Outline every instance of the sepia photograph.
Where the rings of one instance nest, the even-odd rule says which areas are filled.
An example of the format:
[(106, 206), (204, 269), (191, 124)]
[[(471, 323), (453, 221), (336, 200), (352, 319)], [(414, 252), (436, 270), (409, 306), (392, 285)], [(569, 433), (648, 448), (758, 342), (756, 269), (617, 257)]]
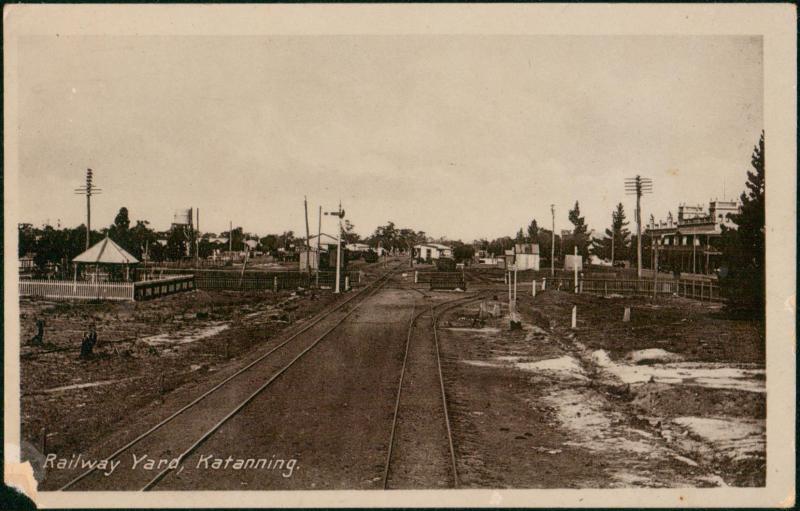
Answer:
[[(794, 19), (794, 9), (751, 9), (711, 30), (675, 11), (675, 29), (659, 29), (657, 9), (637, 31), (610, 29), (621, 12), (597, 6), (607, 27), (584, 29), (592, 11), (557, 13), (545, 6), (506, 6), (486, 31), (468, 6), (217, 6), (129, 6), (127, 19), (115, 6), (25, 6), (5, 10), (5, 354), (7, 439), (36, 494), (46, 508), (132, 492), (145, 497), (113, 505), (164, 505), (166, 497), (190, 506), (222, 505), (195, 492), (237, 492), (250, 506), (441, 505), (450, 494), (461, 505), (542, 505), (511, 490), (597, 491), (559, 505), (715, 506), (725, 502), (790, 507), (794, 502), (795, 127), (768, 120), (775, 100), (773, 71), (776, 46), (764, 26)], [(536, 8), (564, 24), (558, 31), (539, 23), (521, 32), (514, 13), (532, 19)], [(747, 31), (748, 12), (764, 12), (764, 24)], [(797, 109), (794, 95), (781, 103), (790, 116)]]

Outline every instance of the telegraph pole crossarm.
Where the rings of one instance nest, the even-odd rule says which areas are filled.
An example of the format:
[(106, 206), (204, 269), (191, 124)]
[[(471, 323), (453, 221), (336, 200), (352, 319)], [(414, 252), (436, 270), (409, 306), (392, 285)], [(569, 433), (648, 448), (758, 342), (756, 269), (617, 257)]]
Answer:
[(100, 194), (103, 191), (93, 185), (93, 170), (89, 167), (86, 172), (86, 182), (85, 186), (74, 189), (75, 194), (80, 195), (86, 195), (87, 212), (86, 233), (86, 249), (90, 248), (91, 222), (91, 196)]
[(642, 278), (642, 255), (641, 232), (641, 198), (643, 194), (652, 193), (653, 189), (652, 179), (636, 175), (634, 178), (625, 178), (625, 191), (627, 195), (636, 195), (636, 205), (635, 216), (637, 227), (637, 278)]

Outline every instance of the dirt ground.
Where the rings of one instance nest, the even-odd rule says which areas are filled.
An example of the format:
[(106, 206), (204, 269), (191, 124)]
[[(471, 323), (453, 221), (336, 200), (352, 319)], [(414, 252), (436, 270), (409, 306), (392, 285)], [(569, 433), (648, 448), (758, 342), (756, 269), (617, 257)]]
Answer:
[[(126, 428), (131, 417), (161, 406), (165, 399), (185, 387), (203, 386), (231, 372), (254, 352), (296, 325), (333, 304), (338, 299), (332, 293), (306, 291), (254, 292), (202, 291), (198, 290), (143, 302), (58, 302), (35, 299), (20, 300), (21, 348), (21, 430), (26, 452), (71, 453), (86, 452), (111, 433)], [(79, 360), (79, 348), (84, 334), (91, 323), (97, 327), (99, 343), (91, 360)], [(35, 347), (27, 344), (34, 333), (37, 318), (45, 321), (44, 345)], [(364, 268), (369, 282), (381, 270), (374, 265)]]
[[(758, 324), (726, 320), (717, 306), (678, 299), (648, 300), (594, 297), (547, 290), (534, 299), (521, 293), (518, 308), (521, 328), (512, 330), (505, 292), (498, 288), (496, 296), (452, 308), (440, 319), (439, 340), (460, 487), (503, 488), (585, 488), (759, 486), (765, 484), (765, 402), (764, 339)], [(22, 301), (23, 343), (32, 336), (36, 317), (47, 320), (44, 348), (22, 347), (23, 438), (38, 450), (47, 423), (47, 453), (106, 455), (272, 347), (312, 315), (333, 303), (334, 295), (284, 292), (258, 294), (196, 291), (155, 301), (129, 304), (62, 304), (40, 301)], [(467, 296), (486, 283), (470, 281), (470, 293), (413, 291), (413, 272), (401, 272), (348, 317), (345, 322), (187, 458), (181, 471), (166, 478), (157, 489), (381, 489), (396, 392), (410, 318), (416, 307)], [(437, 417), (433, 354), (422, 323), (413, 338), (406, 393), (398, 428), (396, 486), (424, 488), (449, 485), (446, 440)], [(333, 324), (333, 320), (317, 325), (271, 361), (247, 373), (135, 448), (133, 454), (172, 458)], [(214, 470), (201, 467), (204, 456), (293, 460), (291, 470)], [(77, 489), (139, 489), (154, 473), (120, 469), (112, 476), (84, 480)], [(95, 322), (103, 345), (92, 360), (78, 361), (77, 344), (89, 322)], [(53, 490), (77, 474), (63, 470), (44, 481)], [(572, 306), (577, 306), (577, 329), (570, 328)], [(629, 323), (621, 321), (626, 306), (631, 308)], [(385, 268), (376, 264), (367, 281)]]
[[(500, 303), (502, 317), (487, 317), (480, 328), (471, 323), (479, 313), (478, 306), (465, 307), (448, 315), (441, 334), (448, 394), (452, 404), (460, 478), (465, 486), (554, 488), (565, 487), (608, 487), (761, 486), (765, 484), (765, 430), (764, 339), (758, 324), (726, 320), (717, 306), (679, 299), (653, 301), (628, 298), (606, 298), (552, 291), (519, 298), (522, 330), (510, 331), (507, 303)], [(573, 305), (577, 305), (577, 330), (569, 328)], [(631, 322), (621, 322), (625, 307), (631, 307)]]

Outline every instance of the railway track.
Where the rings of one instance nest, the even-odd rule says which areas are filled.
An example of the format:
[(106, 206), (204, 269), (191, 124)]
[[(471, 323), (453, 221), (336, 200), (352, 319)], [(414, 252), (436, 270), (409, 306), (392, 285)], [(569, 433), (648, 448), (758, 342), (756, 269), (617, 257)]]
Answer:
[[(403, 265), (402, 261), (398, 265), (384, 273), (375, 281), (334, 307), (318, 315), (294, 333), (264, 354), (249, 363), (166, 418), (160, 421), (146, 431), (116, 450), (105, 458), (106, 463), (110, 462), (152, 436), (196, 406), (214, 395), (258, 365), (269, 361), (272, 355), (306, 332), (359, 298), (362, 298), (329, 327), (287, 363), (282, 365), (264, 382), (254, 391), (241, 401), (226, 415), (204, 431), (194, 443), (177, 457), (179, 466), (184, 459), (209, 438), (224, 424), (236, 415), (294, 364), (310, 351), (339, 326), (371, 296), (384, 286)], [(96, 467), (82, 473), (62, 486), (58, 491), (67, 491), (99, 471)], [(151, 490), (176, 467), (167, 467), (141, 487), (141, 491)]]
[[(454, 446), (443, 376), (437, 329), (437, 325), (440, 315), (451, 308), (481, 299), (485, 291), (436, 304), (426, 304), (423, 310), (417, 312), (416, 302), (409, 322), (403, 361), (396, 393), (392, 424), (383, 475), (383, 489), (397, 488), (442, 487), (457, 488), (459, 484)], [(430, 325), (426, 332), (420, 332), (415, 341), (415, 331), (420, 325), (422, 317), (429, 317)], [(425, 298), (430, 298), (429, 293), (413, 288)]]

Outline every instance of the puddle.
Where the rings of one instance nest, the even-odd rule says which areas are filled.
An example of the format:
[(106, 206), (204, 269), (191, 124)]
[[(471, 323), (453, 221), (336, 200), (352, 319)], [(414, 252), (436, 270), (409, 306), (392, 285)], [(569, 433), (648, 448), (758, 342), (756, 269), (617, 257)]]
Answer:
[(195, 342), (218, 334), (230, 328), (230, 324), (226, 323), (221, 324), (217, 323), (190, 333), (181, 335), (166, 333), (148, 337), (141, 339), (146, 343), (152, 346), (169, 344), (178, 345)]
[(477, 360), (463, 360), (462, 362), (469, 365), (481, 367), (504, 367), (504, 364), (500, 363), (496, 363), (487, 361)]
[(639, 350), (629, 353), (626, 357), (626, 359), (634, 364), (657, 363), (679, 362), (683, 360), (683, 357), (677, 354), (658, 348), (653, 348), (649, 349)]
[(534, 362), (515, 362), (513, 366), (528, 371), (537, 372), (541, 371), (555, 373), (583, 380), (586, 380), (587, 378), (582, 368), (577, 360), (572, 357), (566, 355), (561, 357), (542, 360)]
[(448, 327), (444, 329), (455, 332), (468, 332), (486, 334), (495, 334), (500, 333), (501, 329), (494, 327), (473, 328), (463, 327)]
[(107, 385), (121, 383), (134, 379), (136, 378), (125, 378), (127, 379), (109, 380), (85, 383), (75, 384), (47, 389), (38, 392), (45, 393), (51, 393), (88, 388)]
[[(561, 388), (545, 397), (548, 404), (556, 413), (556, 417), (562, 428), (569, 432), (569, 439), (563, 444), (588, 451), (608, 463), (603, 469), (609, 477), (610, 487), (652, 487), (682, 485), (695, 486), (698, 476), (695, 471), (686, 470), (677, 472), (665, 479), (665, 474), (655, 461), (680, 456), (682, 463), (695, 469), (696, 463), (677, 454), (650, 433), (627, 426), (625, 415), (609, 407), (601, 395), (582, 387)], [(718, 483), (706, 482), (714, 486)]]
[(724, 418), (680, 417), (672, 421), (686, 428), (693, 434), (707, 441), (718, 451), (722, 452), (734, 460), (740, 460), (763, 457), (766, 449), (766, 440), (765, 421)]
[(721, 364), (689, 362), (682, 362), (648, 365), (636, 365), (614, 362), (605, 350), (597, 350), (592, 353), (591, 358), (599, 366), (616, 377), (624, 383), (634, 384), (650, 382), (672, 384), (683, 384), (700, 386), (712, 388), (738, 390), (762, 393), (766, 392), (765, 371), (761, 369), (745, 369)]

